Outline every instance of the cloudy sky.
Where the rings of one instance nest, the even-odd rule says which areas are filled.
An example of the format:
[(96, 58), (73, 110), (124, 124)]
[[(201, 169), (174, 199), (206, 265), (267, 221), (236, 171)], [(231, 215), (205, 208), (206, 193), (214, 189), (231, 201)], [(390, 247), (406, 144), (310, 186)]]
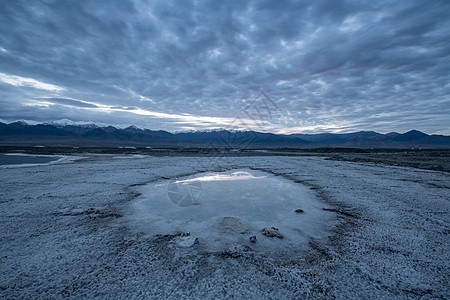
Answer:
[(450, 134), (450, 1), (428, 0), (387, 1), (383, 0), (325, 1), (285, 1), (201, 0), (157, 1), (123, 0), (111, 1), (57, 0), (37, 1), (3, 0), (0, 4), (0, 120), (8, 122), (18, 120), (50, 121), (64, 119), (86, 122), (90, 121), (121, 126), (133, 124), (140, 127), (173, 131), (181, 130), (219, 128), (244, 129), (282, 133), (348, 132), (363, 130), (374, 130), (383, 133), (416, 129), (429, 133)]

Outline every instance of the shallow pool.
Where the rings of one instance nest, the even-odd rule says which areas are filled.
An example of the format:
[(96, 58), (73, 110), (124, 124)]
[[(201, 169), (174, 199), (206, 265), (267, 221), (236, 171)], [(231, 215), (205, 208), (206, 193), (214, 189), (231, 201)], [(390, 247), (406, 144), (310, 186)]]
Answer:
[[(144, 232), (150, 235), (163, 234), (175, 234), (181, 232), (189, 232), (192, 237), (198, 238), (199, 244), (213, 250), (219, 250), (236, 246), (247, 245), (258, 251), (291, 251), (302, 250), (312, 238), (319, 239), (327, 236), (335, 218), (334, 214), (323, 210), (328, 205), (320, 200), (310, 188), (298, 183), (265, 172), (245, 169), (222, 172), (199, 173), (194, 176), (150, 183), (137, 189), (141, 195), (131, 204), (126, 217), (128, 224), (137, 232)], [(282, 237), (271, 237), (264, 234), (263, 229), (275, 227)]]
[(42, 164), (46, 164), (57, 160), (61, 158), (60, 156), (56, 156), (28, 155), (22, 154), (9, 153), (5, 154), (0, 154), (0, 165), (25, 165)]

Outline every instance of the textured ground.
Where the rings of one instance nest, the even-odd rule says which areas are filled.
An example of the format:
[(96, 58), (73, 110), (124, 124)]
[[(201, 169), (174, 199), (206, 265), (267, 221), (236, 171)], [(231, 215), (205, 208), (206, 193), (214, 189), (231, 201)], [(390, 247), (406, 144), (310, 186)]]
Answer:
[[(127, 159), (105, 156), (92, 156), (74, 163), (22, 168), (0, 169), (0, 298), (41, 299), (62, 298), (163, 298), (168, 299), (201, 298), (289, 299), (298, 298), (399, 298), (450, 298), (450, 238), (450, 173), (410, 168), (328, 160), (322, 157), (237, 157), (224, 160), (193, 157), (136, 157)], [(330, 214), (335, 214), (339, 222), (326, 241), (311, 240), (309, 250), (302, 256), (288, 256), (266, 257), (243, 247), (219, 252), (206, 252), (200, 244), (189, 248), (172, 247), (171, 236), (150, 237), (132, 233), (122, 220), (125, 209), (137, 195), (133, 192), (136, 185), (206, 170), (215, 170), (251, 168), (272, 173), (309, 186), (326, 202)]]
[(450, 172), (450, 150), (402, 150), (365, 150), (360, 153), (347, 153), (343, 152), (339, 153), (329, 153), (328, 155), (329, 159), (336, 160), (359, 162), (381, 163), (396, 166), (403, 166), (439, 171)]

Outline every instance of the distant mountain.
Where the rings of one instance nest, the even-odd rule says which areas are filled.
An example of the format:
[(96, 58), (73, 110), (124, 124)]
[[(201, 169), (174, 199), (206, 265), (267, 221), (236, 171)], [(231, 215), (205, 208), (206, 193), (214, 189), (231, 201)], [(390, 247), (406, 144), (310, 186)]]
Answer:
[(77, 122), (67, 119), (63, 119), (59, 120), (53, 121), (43, 123), (43, 125), (52, 125), (56, 127), (64, 127), (68, 126), (83, 127), (89, 128), (100, 127), (106, 127), (107, 125), (102, 123), (86, 122), (81, 121)]
[(112, 126), (104, 127), (99, 127), (94, 124), (66, 125), (60, 124), (49, 124), (29, 125), (25, 123), (16, 122), (9, 124), (0, 123), (0, 145), (36, 145), (36, 144), (48, 146), (103, 146), (107, 147), (118, 146), (150, 146), (154, 145), (163, 146), (170, 146), (177, 145), (177, 141), (173, 134), (163, 131), (157, 131), (145, 130), (134, 127), (128, 127), (124, 129), (119, 129)]
[(391, 132), (384, 135), (387, 137), (395, 137), (401, 134), (398, 133), (396, 132)]
[(372, 131), (361, 131), (356, 133), (336, 134), (331, 133), (317, 134), (292, 134), (289, 136), (297, 137), (309, 141), (319, 143), (330, 143), (335, 142), (339, 143), (344, 142), (356, 138), (371, 138), (382, 135)]
[(309, 135), (297, 134), (290, 135), (297, 137), (313, 142), (315, 147), (338, 147), (361, 148), (443, 148), (450, 148), (450, 136), (434, 135), (428, 135), (422, 132), (416, 130), (412, 130), (403, 134), (393, 132), (386, 134), (382, 134), (371, 131), (367, 132), (365, 131), (343, 134), (334, 134), (330, 133)]
[(181, 133), (177, 133), (174, 135), (185, 143), (200, 145), (205, 144), (215, 147), (238, 147), (242, 148), (257, 147), (297, 147), (299, 148), (304, 147), (310, 143), (302, 139), (288, 136), (269, 133), (263, 133), (252, 131), (239, 131), (217, 130), (211, 131), (204, 131)]
[(411, 130), (411, 131), (392, 137), (393, 140), (400, 141), (416, 141), (425, 140), (429, 138), (430, 136), (426, 134), (416, 130)]
[(0, 145), (25, 145), (32, 146), (36, 145), (55, 146), (87, 146), (110, 147), (126, 146), (179, 147), (189, 146), (194, 147), (256, 148), (308, 148), (331, 147), (360, 148), (450, 148), (450, 136), (436, 135), (428, 135), (415, 129), (402, 134), (396, 133), (381, 134), (371, 131), (362, 131), (353, 133), (339, 134), (328, 133), (320, 134), (298, 134), (284, 135), (251, 131), (230, 131), (225, 129), (171, 133), (163, 130), (152, 130), (139, 128), (135, 126), (120, 128), (87, 122), (79, 123), (68, 120), (63, 120), (57, 122), (32, 125), (22, 121), (6, 124), (0, 122)]

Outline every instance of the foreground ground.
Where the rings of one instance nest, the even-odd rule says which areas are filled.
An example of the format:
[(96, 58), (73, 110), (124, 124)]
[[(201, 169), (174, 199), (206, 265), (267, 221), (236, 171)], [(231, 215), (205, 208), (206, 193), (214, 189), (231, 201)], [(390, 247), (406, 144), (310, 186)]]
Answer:
[[(149, 157), (115, 158), (111, 155), (89, 155), (84, 159), (73, 163), (23, 168), (0, 169), (0, 298), (34, 299), (39, 298), (163, 298), (167, 299), (198, 298), (292, 299), (297, 298), (436, 298), (445, 299), (450, 297), (450, 234), (450, 173), (444, 172), (364, 163), (329, 160), (324, 157), (231, 157), (223, 160), (197, 157)], [(322, 241), (311, 239), (308, 250), (301, 256), (274, 257), (261, 255), (248, 248), (240, 248), (217, 252), (204, 251), (201, 243), (188, 248), (171, 247), (172, 236), (147, 236), (133, 233), (123, 221), (126, 208), (137, 196), (134, 186), (207, 170), (218, 171), (243, 168), (262, 170), (308, 186), (326, 203), (330, 213), (336, 215), (339, 224), (331, 228), (329, 238)]]

